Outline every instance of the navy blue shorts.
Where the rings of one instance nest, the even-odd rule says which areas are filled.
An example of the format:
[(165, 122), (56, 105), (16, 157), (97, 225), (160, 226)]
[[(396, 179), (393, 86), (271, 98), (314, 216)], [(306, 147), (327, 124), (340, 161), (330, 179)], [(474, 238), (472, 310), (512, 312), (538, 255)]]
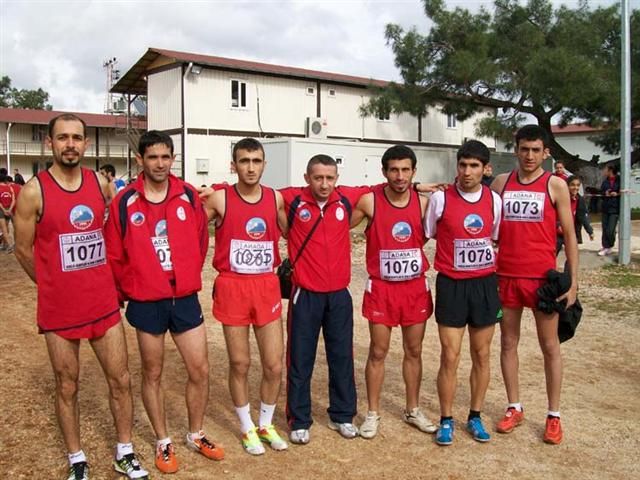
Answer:
[(197, 294), (193, 294), (186, 297), (147, 302), (141, 302), (133, 300), (129, 301), (125, 314), (128, 321), (135, 328), (150, 334), (164, 334), (168, 330), (172, 333), (181, 333), (194, 328), (203, 323), (203, 317)]

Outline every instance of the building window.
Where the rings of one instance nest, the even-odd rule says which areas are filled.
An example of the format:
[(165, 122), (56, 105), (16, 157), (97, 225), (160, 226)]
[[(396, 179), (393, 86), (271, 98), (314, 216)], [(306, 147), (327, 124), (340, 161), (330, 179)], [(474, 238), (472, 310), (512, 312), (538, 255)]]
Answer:
[(390, 111), (388, 110), (380, 110), (377, 117), (379, 121), (390, 121)]
[(246, 82), (238, 80), (231, 80), (231, 108), (246, 108)]
[(46, 126), (36, 125), (32, 125), (32, 141), (37, 142), (42, 142), (45, 138), (47, 135), (47, 130)]
[(315, 94), (315, 87), (311, 86), (308, 86), (306, 89), (306, 94), (310, 96), (314, 96)]
[(328, 89), (328, 96), (332, 98), (335, 98), (336, 96), (336, 90), (334, 89)]
[(457, 123), (455, 115), (449, 114), (447, 116), (447, 128), (455, 128), (457, 127)]

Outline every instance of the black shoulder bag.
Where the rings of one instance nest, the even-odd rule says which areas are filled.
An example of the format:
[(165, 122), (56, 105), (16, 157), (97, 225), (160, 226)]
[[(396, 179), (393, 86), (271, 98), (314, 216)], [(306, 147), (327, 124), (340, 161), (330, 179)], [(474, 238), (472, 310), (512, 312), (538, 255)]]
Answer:
[[(310, 238), (314, 232), (322, 218), (322, 215), (320, 215), (310, 231), (299, 249), (297, 257), (291, 262), (290, 258), (285, 258), (277, 269), (276, 273), (279, 279), (281, 295), (282, 298), (290, 298), (292, 290), (292, 281), (291, 279), (294, 267), (301, 256)], [(292, 219), (291, 211), (295, 212), (294, 203), (296, 208), (299, 201), (299, 197), (296, 197), (292, 206), (289, 217), (289, 226), (291, 226), (293, 218)]]

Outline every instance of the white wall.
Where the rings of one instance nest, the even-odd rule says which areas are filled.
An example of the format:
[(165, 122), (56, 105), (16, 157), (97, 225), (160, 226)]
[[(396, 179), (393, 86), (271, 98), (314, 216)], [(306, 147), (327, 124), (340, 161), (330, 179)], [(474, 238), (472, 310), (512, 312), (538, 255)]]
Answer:
[(181, 87), (182, 73), (180, 66), (176, 66), (176, 68), (155, 73), (149, 75), (147, 79), (148, 91), (148, 129), (166, 130), (178, 128), (182, 127), (181, 109), (182, 101), (182, 91)]
[(619, 155), (611, 155), (606, 153), (587, 138), (592, 133), (583, 133), (581, 134), (568, 134), (556, 135), (555, 138), (558, 143), (570, 153), (579, 155), (581, 159), (590, 161), (593, 155), (600, 155), (600, 162), (605, 162), (619, 157)]

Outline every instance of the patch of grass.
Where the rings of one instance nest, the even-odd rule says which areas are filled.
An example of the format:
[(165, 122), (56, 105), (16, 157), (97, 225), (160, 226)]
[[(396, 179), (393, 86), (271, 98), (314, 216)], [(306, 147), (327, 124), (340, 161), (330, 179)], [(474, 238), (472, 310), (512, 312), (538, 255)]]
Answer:
[(604, 278), (604, 286), (611, 288), (628, 288), (632, 289), (636, 288), (640, 289), (640, 271), (634, 266), (621, 266), (612, 264), (603, 266), (602, 269), (606, 274)]
[(623, 302), (617, 301), (595, 301), (589, 305), (600, 311), (618, 316), (634, 315), (634, 319), (640, 310), (640, 302), (636, 301), (627, 301)]

